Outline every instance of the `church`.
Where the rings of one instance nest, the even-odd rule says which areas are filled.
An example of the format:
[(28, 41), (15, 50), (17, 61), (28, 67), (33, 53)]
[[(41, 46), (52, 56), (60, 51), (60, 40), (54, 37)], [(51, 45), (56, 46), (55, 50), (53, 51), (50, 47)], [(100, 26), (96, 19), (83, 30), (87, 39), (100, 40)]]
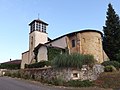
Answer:
[(108, 59), (108, 58), (103, 49), (102, 44), (102, 32), (101, 32), (97, 30), (90, 30), (92, 29), (83, 30), (72, 32), (56, 38), (52, 40), (48, 37), (48, 33), (46, 31), (48, 24), (45, 22), (39, 19), (35, 19), (37, 20), (33, 20), (29, 25), (30, 26), (29, 39), (29, 49), (26, 51), (22, 53), (22, 56), (21, 69), (23, 69), (25, 68), (25, 64), (29, 64), (42, 61), (45, 60), (49, 60), (48, 52), (48, 48), (53, 47), (51, 48), (56, 48), (60, 50), (62, 51), (60, 52), (65, 52), (67, 48), (67, 50), (69, 54), (73, 53), (88, 54), (93, 55), (95, 59), (98, 63), (102, 63), (104, 61)]

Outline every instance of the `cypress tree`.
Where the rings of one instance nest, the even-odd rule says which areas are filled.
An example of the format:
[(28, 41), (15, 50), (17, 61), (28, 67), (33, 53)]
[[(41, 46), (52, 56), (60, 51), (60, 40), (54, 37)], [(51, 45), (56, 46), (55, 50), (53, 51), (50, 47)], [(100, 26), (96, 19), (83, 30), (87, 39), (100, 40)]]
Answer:
[(118, 61), (120, 62), (117, 57), (120, 49), (120, 22), (118, 14), (117, 15), (113, 8), (111, 4), (108, 4), (108, 9), (106, 19), (107, 17), (106, 23), (105, 21), (105, 26), (103, 26), (103, 30), (104, 34), (103, 39), (103, 48), (108, 56), (110, 60), (115, 61), (113, 60)]

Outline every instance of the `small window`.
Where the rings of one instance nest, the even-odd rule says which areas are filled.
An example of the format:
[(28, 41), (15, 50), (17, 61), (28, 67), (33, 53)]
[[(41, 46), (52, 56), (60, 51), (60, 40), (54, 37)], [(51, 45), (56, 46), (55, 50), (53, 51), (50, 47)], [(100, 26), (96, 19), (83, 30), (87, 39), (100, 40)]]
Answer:
[(35, 29), (35, 24), (32, 24), (32, 31), (36, 30)]
[(83, 40), (84, 44), (86, 42), (84, 37)]
[(74, 80), (80, 79), (78, 78), (80, 77), (78, 72), (74, 72), (73, 74), (72, 72), (72, 77), (70, 77)]
[(31, 37), (31, 49), (33, 49), (33, 37)]
[(38, 26), (39, 32), (41, 28), (41, 26), (40, 22)]
[(36, 23), (36, 30), (38, 30), (38, 23)]
[(78, 73), (73, 73), (73, 77), (75, 78), (78, 77)]
[(75, 40), (73, 38), (72, 43), (72, 47), (75, 47)]
[(46, 34), (46, 27), (43, 23), (42, 28), (42, 32), (45, 32)]
[(30, 32), (32, 32), (32, 24), (30, 27)]
[(42, 23), (42, 31), (43, 33), (44, 26)]
[(100, 45), (100, 38), (98, 38), (98, 42)]

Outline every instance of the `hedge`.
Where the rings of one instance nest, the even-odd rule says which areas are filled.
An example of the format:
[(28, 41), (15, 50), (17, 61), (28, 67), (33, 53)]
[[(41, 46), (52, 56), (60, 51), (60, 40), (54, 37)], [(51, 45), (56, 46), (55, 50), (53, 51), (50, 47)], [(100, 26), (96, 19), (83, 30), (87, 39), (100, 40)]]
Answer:
[(0, 65), (0, 69), (20, 69), (20, 64), (4, 64), (4, 63)]
[(114, 66), (118, 71), (120, 67), (120, 63), (116, 61), (105, 61), (101, 64), (104, 66), (107, 66), (111, 65)]
[(51, 65), (50, 61), (42, 61), (40, 62), (39, 62), (31, 64), (27, 64), (26, 63), (25, 68), (41, 68), (46, 66), (50, 66)]

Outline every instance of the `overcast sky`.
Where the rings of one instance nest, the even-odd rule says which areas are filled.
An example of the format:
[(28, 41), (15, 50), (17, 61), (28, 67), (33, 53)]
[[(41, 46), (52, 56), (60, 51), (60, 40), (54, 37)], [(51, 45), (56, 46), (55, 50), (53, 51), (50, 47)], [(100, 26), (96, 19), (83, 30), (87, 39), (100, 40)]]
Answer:
[(80, 30), (89, 29), (93, 29), (97, 30), (102, 31), (102, 27), (104, 26), (106, 18), (106, 13), (108, 6), (109, 3), (111, 3), (117, 14), (120, 15), (120, 0), (0, 0), (0, 62), (3, 62), (8, 61), (11, 59), (21, 59), (21, 53), (29, 49), (28, 42), (29, 32), (29, 28), (28, 24), (33, 20), (38, 18), (38, 12), (39, 14), (39, 18), (44, 21), (48, 23), (49, 25), (47, 29), (48, 36), (52, 39), (53, 39), (60, 36), (65, 34), (68, 33)]

